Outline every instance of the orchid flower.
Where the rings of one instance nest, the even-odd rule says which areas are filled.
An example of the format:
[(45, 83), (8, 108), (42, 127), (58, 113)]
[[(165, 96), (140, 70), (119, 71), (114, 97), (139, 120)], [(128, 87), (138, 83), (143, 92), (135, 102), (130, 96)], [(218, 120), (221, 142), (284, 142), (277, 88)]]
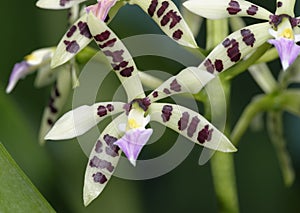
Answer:
[[(61, 40), (54, 55), (51, 65), (53, 67), (59, 66), (72, 58), (81, 50), (87, 46), (93, 39), (89, 31), (89, 29), (87, 17), (89, 13), (93, 13), (97, 17), (99, 21), (106, 21), (107, 23), (112, 20), (112, 19), (121, 7), (127, 3), (131, 4), (135, 4), (141, 7), (145, 13), (149, 15), (167, 35), (180, 44), (188, 47), (197, 48), (197, 46), (192, 33), (188, 26), (184, 20), (175, 4), (170, 0), (99, 0), (96, 4), (86, 7), (86, 11), (70, 28)], [(37, 6), (50, 9), (63, 9), (68, 8), (77, 3), (84, 2), (83, 0), (79, 1), (71, 0), (66, 1), (58, 0), (38, 0)]]
[(65, 104), (71, 88), (71, 76), (70, 69), (75, 68), (70, 64), (66, 64), (51, 70), (50, 66), (50, 62), (55, 50), (54, 46), (49, 48), (44, 48), (33, 51), (33, 52), (25, 57), (24, 60), (14, 65), (12, 72), (10, 76), (8, 85), (5, 92), (9, 93), (13, 90), (19, 80), (33, 73), (37, 70), (37, 76), (35, 80), (35, 87), (41, 87), (46, 86), (54, 83), (54, 85), (51, 92), (51, 96), (47, 107), (45, 107), (41, 123), (40, 131), (39, 136), (40, 143), (44, 143), (44, 137), (58, 117), (60, 112)]
[[(224, 135), (200, 114), (185, 107), (174, 104), (166, 103), (156, 103), (151, 100), (155, 93), (146, 97), (141, 84), (136, 66), (124, 44), (118, 38), (111, 29), (108, 28), (104, 22), (98, 20), (93, 14), (89, 14), (88, 19), (88, 23), (91, 34), (96, 40), (98, 45), (105, 54), (114, 71), (120, 80), (127, 94), (128, 103), (118, 102), (104, 102), (96, 103), (90, 106), (84, 105), (66, 113), (56, 122), (45, 138), (48, 140), (58, 140), (74, 138), (83, 134), (95, 126), (104, 119), (113, 115), (120, 114), (105, 128), (96, 142), (89, 156), (89, 162), (86, 169), (84, 188), (84, 204), (87, 205), (101, 193), (113, 173), (121, 155), (120, 150), (124, 152), (126, 156), (133, 165), (136, 165), (136, 161), (141, 150), (151, 136), (153, 129), (145, 127), (151, 121), (156, 121), (170, 128), (194, 142), (210, 149), (225, 152), (233, 152), (237, 150)], [(214, 76), (207, 72), (201, 72), (202, 79), (210, 79)], [(175, 81), (172, 84), (171, 90), (180, 90), (181, 86)], [(190, 67), (189, 69), (199, 69)]]
[(279, 54), (283, 69), (286, 70), (294, 61), (300, 53), (300, 47), (298, 43), (300, 40), (300, 33), (298, 28), (295, 28), (300, 25), (300, 17), (295, 17), (294, 12), (295, 0), (277, 0), (276, 6), (277, 8), (275, 14), (273, 14), (265, 9), (248, 1), (238, 0), (212, 0), (208, 1), (202, 0), (188, 0), (183, 4), (187, 9), (196, 14), (211, 19), (218, 19), (235, 16), (243, 16), (252, 17), (269, 21), (264, 23), (249, 26), (236, 32), (229, 40), (224, 40), (223, 47), (219, 45), (219, 48), (227, 48), (227, 55), (223, 56), (229, 58), (232, 62), (236, 62), (243, 58), (243, 57), (248, 50), (252, 50), (254, 46), (259, 47), (254, 44), (258, 42), (261, 44), (267, 41), (275, 46)]

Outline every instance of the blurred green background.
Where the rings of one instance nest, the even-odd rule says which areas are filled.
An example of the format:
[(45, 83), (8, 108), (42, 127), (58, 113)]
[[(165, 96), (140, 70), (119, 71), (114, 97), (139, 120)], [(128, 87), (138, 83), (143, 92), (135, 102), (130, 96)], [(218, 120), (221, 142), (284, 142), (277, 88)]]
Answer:
[[(33, 50), (43, 47), (56, 45), (66, 30), (66, 11), (47, 11), (35, 7), (35, 0), (26, 1), (3, 1), (0, 15), (1, 21), (1, 35), (2, 45), (1, 49), (0, 108), (1, 117), (0, 128), (0, 140), (16, 161), (57, 212), (145, 212), (217, 212), (216, 202), (211, 177), (209, 163), (203, 166), (197, 165), (201, 148), (196, 146), (185, 161), (170, 173), (158, 178), (142, 181), (135, 181), (125, 180), (113, 177), (100, 197), (86, 208), (83, 206), (82, 197), (83, 178), (87, 159), (76, 140), (47, 143), (45, 147), (40, 147), (37, 140), (40, 121), (44, 107), (47, 102), (50, 88), (37, 89), (33, 87), (34, 75), (28, 76), (25, 81), (20, 81), (11, 95), (4, 94), (12, 66)], [(300, 120), (292, 115), (285, 115), (285, 132), (297, 177), (295, 182), (289, 189), (284, 186), (275, 154), (265, 129), (255, 132), (249, 129), (240, 143), (239, 150), (235, 155), (237, 182), (241, 212), (300, 212), (299, 200), (300, 196), (299, 180), (300, 170), (300, 143), (299, 138)], [(121, 38), (137, 34), (154, 33), (161, 33), (157, 26), (135, 6), (125, 6), (110, 25)], [(231, 110), (230, 120), (234, 124), (244, 108), (253, 96), (262, 92), (256, 85), (248, 73), (244, 73), (233, 80)], [(251, 1), (274, 11), (275, 1), (257, 1)], [(173, 63), (163, 63), (159, 68), (166, 71), (175, 69)], [(167, 150), (163, 143), (157, 145), (150, 151)], [(139, 67), (153, 69), (158, 65), (138, 63)], [(298, 0), (296, 14), (300, 16), (300, 5)], [(279, 62), (273, 62), (272, 67), (279, 67)], [(173, 133), (165, 137), (174, 137)]]

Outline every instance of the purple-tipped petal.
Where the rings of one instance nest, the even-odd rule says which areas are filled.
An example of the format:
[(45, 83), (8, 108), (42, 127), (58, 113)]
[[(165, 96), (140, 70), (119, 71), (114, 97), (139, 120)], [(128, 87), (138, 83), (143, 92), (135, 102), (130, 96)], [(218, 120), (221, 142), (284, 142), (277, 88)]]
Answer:
[(86, 8), (87, 13), (91, 12), (99, 19), (103, 21), (105, 21), (106, 18), (110, 9), (114, 6), (117, 0), (100, 0), (102, 1), (98, 1), (98, 3), (87, 7)]
[(23, 62), (17, 63), (15, 64), (13, 68), (12, 72), (9, 79), (9, 83), (6, 89), (6, 93), (10, 93), (13, 89), (17, 83), (19, 79), (20, 79), (26, 76), (30, 70), (30, 65), (25, 61), (21, 61)]
[(153, 130), (151, 129), (132, 129), (128, 131), (127, 131), (124, 136), (115, 142), (114, 144), (118, 145), (122, 150), (133, 166), (135, 166), (137, 158), (143, 147), (146, 144), (153, 132)]
[(296, 44), (294, 40), (289, 39), (285, 38), (279, 38), (277, 39), (272, 39), (268, 40), (269, 43), (274, 45), (277, 50), (284, 70), (286, 70), (295, 60), (300, 53), (300, 46)]

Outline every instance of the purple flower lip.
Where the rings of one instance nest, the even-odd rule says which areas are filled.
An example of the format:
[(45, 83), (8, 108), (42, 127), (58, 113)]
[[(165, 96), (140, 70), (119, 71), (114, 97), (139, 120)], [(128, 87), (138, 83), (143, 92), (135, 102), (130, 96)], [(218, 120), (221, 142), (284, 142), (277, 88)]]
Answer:
[(285, 38), (279, 37), (281, 38), (267, 40), (269, 43), (274, 45), (278, 52), (281, 62), (283, 69), (284, 70), (285, 70), (293, 63), (300, 53), (300, 46), (296, 44), (295, 40)]
[(13, 89), (17, 83), (19, 79), (20, 79), (27, 75), (28, 72), (30, 72), (30, 68), (31, 66), (25, 61), (21, 61), (23, 62), (16, 63), (13, 68), (12, 72), (9, 79), (9, 83), (6, 89), (6, 93), (10, 93)]
[(119, 146), (122, 150), (130, 162), (133, 166), (136, 166), (136, 161), (144, 145), (146, 144), (153, 132), (153, 130), (151, 129), (138, 128), (136, 129), (132, 129), (126, 132), (124, 136), (115, 142), (114, 143), (114, 144)]

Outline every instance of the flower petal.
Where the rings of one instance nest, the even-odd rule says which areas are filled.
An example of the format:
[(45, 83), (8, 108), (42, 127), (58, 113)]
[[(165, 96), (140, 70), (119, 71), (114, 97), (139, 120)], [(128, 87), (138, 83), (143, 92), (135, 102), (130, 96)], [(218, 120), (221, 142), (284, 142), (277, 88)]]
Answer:
[(53, 57), (51, 64), (51, 67), (56, 67), (68, 61), (73, 57), (80, 51), (85, 47), (92, 41), (92, 37), (89, 30), (86, 20), (87, 18), (87, 14), (85, 14), (74, 23), (63, 37), (59, 44), (58, 45)]
[(197, 45), (192, 33), (179, 11), (175, 4), (170, 0), (131, 0), (130, 3), (136, 4), (142, 8), (157, 24), (169, 37), (173, 39), (180, 44), (188, 47), (197, 48)]
[(92, 34), (96, 42), (106, 56), (109, 62), (112, 66), (120, 80), (123, 86), (126, 91), (129, 102), (135, 98), (140, 97), (145, 97), (142, 85), (138, 75), (138, 71), (130, 53), (122, 42), (108, 26), (103, 22), (99, 21), (91, 12), (88, 17), (88, 24), (90, 28)]
[(52, 69), (51, 70), (50, 63), (48, 64), (46, 64), (38, 69), (37, 71), (37, 75), (35, 79), (34, 86), (38, 88), (40, 88), (49, 85), (55, 81), (57, 77), (58, 72), (59, 72), (63, 69), (65, 69), (66, 68), (63, 66), (59, 66), (59, 67)]
[(70, 65), (65, 65), (63, 66), (58, 68), (57, 72), (57, 80), (55, 84), (52, 89), (51, 94), (48, 105), (44, 110), (39, 135), (39, 140), (42, 145), (44, 142), (44, 138), (46, 134), (50, 129), (60, 114), (69, 96), (71, 89), (71, 80)]
[(216, 75), (225, 70), (229, 68), (238, 62), (251, 52), (256, 48), (260, 46), (268, 40), (271, 36), (268, 31), (269, 27), (269, 22), (264, 22), (266, 23), (262, 23), (251, 25), (234, 32), (224, 39), (220, 44), (215, 47), (212, 51), (206, 58), (199, 66), (200, 70), (205, 70)]
[(100, 102), (102, 103), (97, 103), (91, 106), (84, 105), (77, 108), (68, 112), (61, 117), (54, 125), (50, 131), (49, 131), (45, 137), (46, 140), (58, 140), (74, 138), (83, 134), (89, 130), (102, 120), (107, 117), (124, 111), (123, 107), (125, 103), (119, 102)]
[(283, 38), (279, 38), (277, 39), (271, 39), (267, 41), (272, 44), (276, 47), (276, 48), (278, 52), (281, 62), (283, 69), (284, 70), (285, 70), (293, 63), (300, 53), (300, 46), (296, 44), (294, 40)]
[(220, 19), (228, 17), (237, 16), (244, 16), (253, 17), (258, 19), (269, 20), (269, 16), (273, 14), (265, 9), (250, 2), (241, 0), (189, 0), (185, 2), (182, 5), (192, 12), (200, 16), (210, 19)]
[(173, 104), (159, 103), (153, 103), (149, 108), (149, 113), (152, 121), (156, 121), (172, 129), (185, 137), (198, 144), (210, 149), (225, 152), (233, 152), (238, 151), (232, 144), (227, 137), (216, 128), (208, 121), (204, 117), (197, 113), (185, 107)]
[(137, 128), (139, 129), (132, 129), (128, 131), (126, 131), (125, 135), (114, 143), (114, 144), (119, 146), (127, 157), (133, 166), (137, 165), (136, 164), (136, 161), (142, 149), (149, 139), (153, 132), (153, 130), (151, 129)]
[(295, 4), (296, 0), (277, 0), (276, 7), (277, 8), (275, 14), (278, 15), (285, 14), (290, 16), (293, 17), (295, 16), (294, 13)]
[(63, 9), (70, 8), (75, 5), (81, 3), (88, 0), (40, 0), (36, 2), (36, 6), (41, 8), (48, 9)]
[(119, 123), (125, 123), (127, 119), (125, 113), (123, 113), (112, 121), (104, 130), (99, 138), (96, 143), (91, 153), (89, 158), (89, 162), (86, 169), (83, 192), (83, 198), (85, 206), (89, 205), (102, 191), (111, 177), (115, 169), (121, 155), (121, 152), (118, 146), (114, 145), (113, 143), (118, 140), (118, 137), (121, 133), (117, 127)]
[(179, 72), (177, 75), (170, 78), (163, 82), (162, 85), (155, 89), (153, 91), (148, 97), (150, 98), (151, 102), (157, 101), (164, 98), (175, 94), (186, 93), (196, 94), (197, 93), (211, 80), (215, 77), (214, 75), (210, 73), (205, 70), (202, 70), (196, 67), (189, 67)]

